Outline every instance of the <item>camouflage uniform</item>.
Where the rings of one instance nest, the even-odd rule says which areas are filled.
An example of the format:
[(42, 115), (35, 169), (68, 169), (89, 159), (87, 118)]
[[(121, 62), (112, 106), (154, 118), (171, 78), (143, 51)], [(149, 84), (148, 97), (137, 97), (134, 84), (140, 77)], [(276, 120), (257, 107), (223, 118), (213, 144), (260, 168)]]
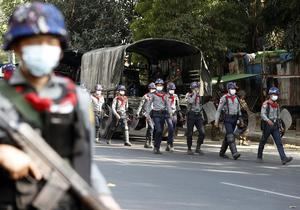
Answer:
[[(50, 62), (51, 58), (53, 62), (49, 63), (47, 71), (42, 69), (46, 66), (41, 63), (33, 63), (37, 57), (32, 58), (28, 58), (28, 48), (38, 50), (45, 49), (45, 46), (28, 44), (19, 47), (22, 49), (19, 55), (25, 60), (20, 65), (20, 69), (17, 70), (7, 82), (3, 81), (0, 92), (1, 103), (0, 105), (1, 109), (10, 109), (14, 116), (8, 115), (13, 120), (18, 120), (17, 123), (22, 122), (26, 122), (39, 131), (47, 143), (89, 183), (96, 189), (99, 195), (104, 194), (109, 195), (110, 193), (103, 178), (98, 169), (91, 159), (92, 155), (92, 144), (94, 137), (93, 113), (88, 111), (91, 106), (89, 96), (68, 79), (52, 75), (54, 67), (58, 64), (55, 59), (60, 57), (60, 50), (65, 48), (67, 44), (67, 33), (62, 14), (54, 5), (37, 2), (20, 5), (16, 9), (10, 18), (8, 30), (4, 37), (4, 50), (12, 50), (12, 44), (18, 44), (19, 40), (45, 34), (55, 37), (60, 41), (61, 46), (50, 46), (51, 49), (55, 48), (55, 52), (51, 54), (33, 54)], [(44, 181), (36, 181), (29, 177), (24, 178), (17, 181), (12, 180), (5, 168), (0, 167), (0, 209), (18, 209), (27, 210), (32, 209), (33, 201), (37, 196), (39, 192), (45, 184)], [(55, 209), (79, 209), (80, 205), (79, 200), (69, 193), (67, 193), (61, 199)], [(28, 74), (37, 78), (44, 76), (49, 78), (47, 82), (41, 88), (37, 89), (33, 87), (31, 82), (23, 74), (25, 68)], [(29, 104), (32, 109), (32, 112), (36, 113), (42, 125), (39, 125), (28, 119), (20, 107), (24, 103)], [(0, 144), (16, 146), (6, 131), (1, 129), (0, 132)], [(21, 102), (17, 106), (11, 96), (5, 94), (5, 87), (12, 90), (16, 96), (23, 97)], [(44, 198), (43, 202), (51, 202), (51, 198)], [(27, 54), (24, 52), (26, 46)], [(31, 63), (33, 66), (26, 66)]]
[[(50, 146), (52, 146), (58, 154), (71, 163), (73, 168), (83, 177), (95, 187), (100, 193), (109, 194), (109, 190), (103, 177), (100, 173), (97, 167), (90, 158), (92, 157), (92, 141), (94, 141), (94, 126), (90, 120), (92, 119), (89, 113), (87, 107), (91, 107), (89, 96), (79, 88), (78, 88), (69, 80), (65, 78), (55, 76), (51, 76), (47, 86), (37, 92), (27, 84), (27, 82), (18, 70), (17, 70), (9, 81), (9, 85), (15, 88), (42, 117), (44, 126), (41, 130), (42, 135)], [(0, 168), (0, 198), (0, 206), (4, 209), (10, 209), (10, 206), (17, 209), (22, 208), (27, 209), (27, 205), (31, 202), (30, 198), (38, 193), (37, 188), (42, 186), (42, 183), (30, 183), (25, 179), (19, 180), (17, 184), (8, 177), (4, 170)], [(65, 206), (73, 205), (78, 205), (77, 201), (66, 194), (61, 200), (60, 205)], [(0, 144), (12, 144), (12, 142), (4, 132), (0, 131)], [(24, 203), (18, 203), (16, 207), (16, 202), (14, 199), (22, 200), (23, 198)], [(7, 99), (0, 95), (2, 102)], [(70, 209), (78, 209), (74, 206)], [(81, 116), (78, 120), (77, 116)]]

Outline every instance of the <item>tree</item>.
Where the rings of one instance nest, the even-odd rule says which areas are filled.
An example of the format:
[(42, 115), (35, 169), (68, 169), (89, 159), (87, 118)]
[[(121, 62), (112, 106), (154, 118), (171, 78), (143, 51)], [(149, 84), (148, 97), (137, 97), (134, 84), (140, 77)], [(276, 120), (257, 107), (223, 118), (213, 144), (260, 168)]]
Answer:
[[(66, 22), (70, 37), (70, 47), (81, 51), (85, 51), (106, 46), (110, 46), (121, 45), (119, 44), (130, 42), (131, 38), (131, 34), (129, 26), (131, 22), (136, 1), (137, 0), (97, 0), (93, 1), (87, 0), (44, 0), (44, 2), (52, 3), (60, 8), (65, 17)], [(6, 31), (6, 27), (8, 18), (12, 12), (13, 9), (19, 4), (30, 1), (28, 0), (1, 0), (0, 6), (3, 13), (2, 14), (0, 29), (2, 34)]]
[(57, 0), (49, 0), (47, 1), (56, 4), (62, 10), (65, 16), (69, 32), (70, 32), (70, 39), (71, 47), (83, 51), (85, 51), (106, 46), (115, 46), (131, 41), (131, 35), (129, 27), (133, 10), (135, 4), (135, 0), (121, 0), (117, 1), (103, 0), (92, 1), (88, 0), (67, 0), (63, 1)]
[(241, 9), (241, 4), (237, 4), (236, 1), (212, 0), (205, 0), (201, 1), (197, 0), (191, 0), (183, 2), (176, 0), (140, 0), (136, 6), (135, 10), (138, 15), (136, 17), (131, 26), (133, 33), (134, 40), (138, 40), (144, 38), (152, 37), (173, 38), (188, 42), (200, 48), (209, 59), (214, 66), (218, 66), (223, 58), (225, 49), (228, 48), (235, 50), (240, 49), (245, 49), (246, 45), (247, 27), (247, 17), (243, 9)]

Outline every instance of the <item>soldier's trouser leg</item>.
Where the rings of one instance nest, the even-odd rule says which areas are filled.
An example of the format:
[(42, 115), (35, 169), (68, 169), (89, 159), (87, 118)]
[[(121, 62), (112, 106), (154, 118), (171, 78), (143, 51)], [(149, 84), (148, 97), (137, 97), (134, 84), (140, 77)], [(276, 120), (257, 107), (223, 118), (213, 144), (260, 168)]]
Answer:
[(122, 119), (123, 129), (124, 141), (124, 145), (127, 146), (131, 146), (131, 144), (129, 140), (129, 129), (127, 119)]
[(196, 149), (196, 152), (199, 152), (200, 148), (204, 141), (205, 135), (205, 130), (203, 125), (203, 121), (201, 117), (198, 117), (195, 121), (195, 125), (197, 129), (198, 133), (198, 137)]
[(159, 150), (162, 139), (162, 135), (164, 127), (164, 116), (160, 115), (157, 115), (153, 116), (154, 125), (155, 129), (154, 140), (154, 147)]
[(278, 127), (277, 126), (273, 126), (271, 130), (271, 134), (277, 147), (277, 149), (279, 153), (281, 160), (287, 159), (286, 158), (286, 154), (285, 154), (281, 138), (280, 132)]
[(100, 116), (96, 115), (95, 115), (95, 135), (96, 141), (98, 141), (100, 136), (100, 119), (101, 121)]
[(223, 139), (221, 147), (219, 154), (219, 156), (224, 157), (227, 149), (228, 147), (227, 139), (225, 135), (224, 141)]
[(236, 126), (237, 120), (237, 118), (233, 117), (228, 117), (227, 120), (225, 116), (225, 121), (224, 123), (226, 131), (226, 139), (232, 154), (233, 158), (236, 159), (241, 155), (237, 152), (237, 150), (235, 140), (234, 134), (234, 130)]
[(227, 134), (226, 136), (229, 147), (233, 156), (237, 153), (236, 143), (235, 142), (235, 138), (233, 134)]
[(165, 119), (167, 123), (168, 129), (168, 139), (167, 141), (168, 145), (173, 146), (174, 136), (173, 122), (171, 117), (166, 117), (166, 119)]
[(150, 148), (154, 147), (152, 146), (153, 142), (153, 136), (154, 126), (153, 122), (151, 118), (146, 119), (147, 128), (146, 135), (145, 148)]
[(270, 132), (270, 127), (266, 125), (263, 131), (261, 139), (259, 144), (257, 156), (258, 159), (262, 159), (263, 157), (263, 153), (264, 147), (267, 142), (268, 137), (269, 138), (271, 131)]
[(117, 123), (118, 123), (116, 118), (115, 117), (114, 115), (113, 117), (110, 128), (109, 129), (106, 136), (107, 142), (108, 143), (110, 143), (112, 137), (118, 126)]
[(187, 144), (188, 150), (191, 150), (192, 144), (193, 129), (195, 124), (195, 119), (192, 113), (188, 113), (187, 118), (187, 134), (186, 132), (187, 139)]

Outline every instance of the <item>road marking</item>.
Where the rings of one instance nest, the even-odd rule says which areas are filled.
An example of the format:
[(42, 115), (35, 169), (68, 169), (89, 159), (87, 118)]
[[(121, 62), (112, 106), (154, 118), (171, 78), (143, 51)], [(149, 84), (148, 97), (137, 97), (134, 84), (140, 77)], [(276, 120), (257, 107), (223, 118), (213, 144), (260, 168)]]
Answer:
[(272, 191), (262, 189), (251, 187), (241, 185), (225, 182), (221, 182), (221, 184), (227, 185), (240, 188), (256, 191), (272, 194), (277, 195), (284, 197), (292, 198), (300, 200), (300, 197), (286, 194), (282, 193), (280, 193)]

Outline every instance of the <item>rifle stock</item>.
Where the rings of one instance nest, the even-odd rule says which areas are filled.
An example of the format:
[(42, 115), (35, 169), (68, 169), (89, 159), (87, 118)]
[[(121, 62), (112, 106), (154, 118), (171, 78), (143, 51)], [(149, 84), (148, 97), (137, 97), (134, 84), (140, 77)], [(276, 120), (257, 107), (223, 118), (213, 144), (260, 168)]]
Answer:
[[(79, 198), (82, 203), (87, 209), (94, 210), (110, 210), (98, 198), (98, 193), (88, 185), (88, 183), (59, 155), (46, 142), (29, 124), (22, 122), (21, 123), (9, 122), (4, 118), (4, 113), (1, 113), (0, 116), (1, 124), (8, 133), (17, 144), (32, 158), (38, 166), (45, 180), (48, 181), (53, 173), (55, 173), (58, 180), (63, 183), (65, 189), (61, 189), (65, 191), (69, 189)], [(42, 209), (50, 209), (60, 200), (55, 201), (50, 198)], [(38, 194), (37, 198), (40, 196)]]

